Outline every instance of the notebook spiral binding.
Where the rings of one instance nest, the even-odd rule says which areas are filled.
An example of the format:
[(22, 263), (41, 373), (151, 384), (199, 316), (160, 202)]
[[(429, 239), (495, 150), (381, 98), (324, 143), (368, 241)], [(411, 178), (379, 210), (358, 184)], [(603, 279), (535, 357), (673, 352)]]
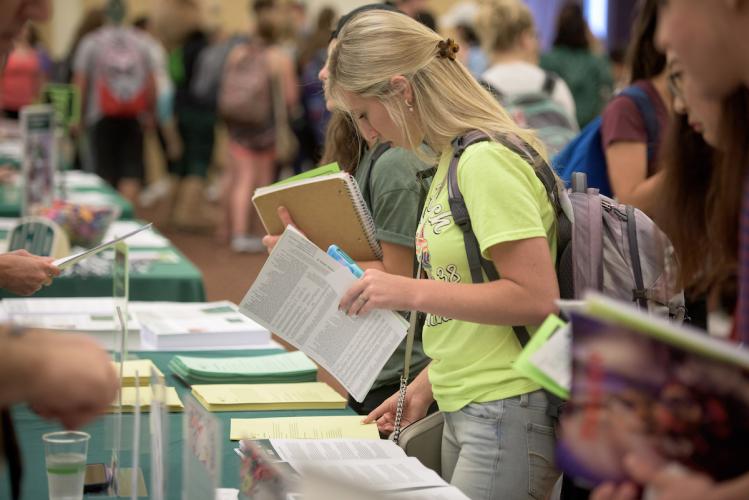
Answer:
[(363, 227), (364, 231), (367, 236), (369, 246), (379, 260), (383, 259), (382, 249), (376, 237), (376, 227), (372, 216), (366, 204), (359, 188), (353, 177), (349, 175), (346, 179), (347, 191), (356, 210), (359, 220)]

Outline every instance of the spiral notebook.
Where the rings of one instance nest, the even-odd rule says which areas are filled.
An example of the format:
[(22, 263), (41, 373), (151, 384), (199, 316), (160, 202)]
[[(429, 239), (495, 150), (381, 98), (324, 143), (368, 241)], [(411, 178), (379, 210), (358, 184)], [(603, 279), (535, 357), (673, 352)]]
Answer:
[(341, 172), (257, 189), (252, 200), (268, 234), (279, 235), (283, 232), (284, 227), (277, 214), (277, 207), (282, 206), (287, 208), (297, 226), (311, 241), (325, 251), (332, 244), (336, 244), (355, 260), (362, 261), (382, 259), (382, 250), (377, 240), (374, 222), (355, 181), (349, 174)]

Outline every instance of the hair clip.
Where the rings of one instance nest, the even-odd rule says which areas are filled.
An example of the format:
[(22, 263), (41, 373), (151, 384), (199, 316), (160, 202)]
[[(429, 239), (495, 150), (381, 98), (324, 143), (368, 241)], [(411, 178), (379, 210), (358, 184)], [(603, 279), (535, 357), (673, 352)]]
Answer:
[(438, 52), (438, 57), (444, 58), (448, 58), (453, 61), (456, 59), (456, 55), (459, 50), (459, 45), (453, 39), (449, 38), (448, 39), (439, 41), (437, 44)]

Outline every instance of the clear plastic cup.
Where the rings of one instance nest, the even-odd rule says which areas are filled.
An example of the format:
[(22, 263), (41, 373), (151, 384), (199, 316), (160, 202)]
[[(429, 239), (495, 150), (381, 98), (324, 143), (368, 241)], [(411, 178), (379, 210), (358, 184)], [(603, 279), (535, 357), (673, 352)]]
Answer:
[(82, 500), (83, 496), (88, 444), (90, 439), (90, 434), (79, 431), (63, 431), (44, 434), (42, 438), (45, 446), (45, 458), (48, 481), (49, 500)]

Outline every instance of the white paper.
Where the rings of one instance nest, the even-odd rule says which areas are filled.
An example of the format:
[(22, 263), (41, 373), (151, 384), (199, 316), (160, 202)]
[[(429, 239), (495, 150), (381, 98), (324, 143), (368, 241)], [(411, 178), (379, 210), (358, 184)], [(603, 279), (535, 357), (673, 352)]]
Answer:
[(102, 178), (95, 174), (78, 170), (70, 170), (68, 171), (62, 172), (62, 178), (66, 184), (67, 187), (72, 189), (81, 188), (97, 188), (105, 185), (105, 182)]
[(111, 195), (110, 195), (95, 191), (73, 191), (68, 194), (66, 201), (73, 203), (84, 205), (89, 205), (98, 207), (101, 206), (109, 206), (115, 203), (115, 198)]
[(319, 473), (342, 480), (347, 483), (359, 485), (366, 490), (379, 491), (391, 491), (446, 486), (445, 482), (437, 473), (423, 465), (417, 458), (410, 457), (399, 459), (384, 459), (360, 461), (326, 461), (318, 464), (306, 463), (300, 466), (299, 471), (303, 478), (308, 471), (314, 474)]
[(408, 324), (401, 316), (391, 311), (375, 310), (364, 316), (352, 318), (337, 309), (341, 296), (357, 280), (351, 273), (289, 225), (240, 305), (241, 311), (309, 356), (336, 378), (357, 401), (362, 401), (385, 363), (406, 335)]
[[(157, 233), (151, 228), (132, 236), (125, 242), (131, 247), (140, 247), (165, 248), (170, 245), (169, 240), (165, 237)], [(105, 240), (113, 239), (117, 237), (130, 233), (138, 229), (142, 225), (134, 221), (118, 221), (112, 223), (104, 237)]]
[(133, 236), (137, 233), (151, 228), (152, 223), (148, 223), (148, 224), (141, 226), (133, 231), (106, 241), (94, 247), (78, 253), (70, 255), (60, 259), (55, 260), (53, 264), (61, 269), (64, 269), (86, 258), (96, 254), (106, 249), (114, 246), (118, 242)]
[(406, 458), (405, 451), (393, 442), (388, 440), (365, 440), (349, 439), (327, 440), (303, 439), (271, 439), (270, 442), (276, 453), (281, 460), (291, 463), (293, 465), (311, 461), (315, 462), (331, 460), (336, 461), (347, 460), (352, 461), (359, 460), (396, 459)]
[(112, 315), (114, 308), (114, 300), (110, 297), (76, 297), (74, 298), (13, 298), (3, 299), (2, 303), (9, 315), (27, 314), (40, 315), (67, 314), (91, 314)]
[(471, 500), (457, 488), (453, 486), (445, 486), (443, 487), (433, 488), (411, 491), (393, 493), (387, 496), (389, 498), (403, 500)]
[(530, 356), (529, 361), (540, 371), (553, 380), (567, 391), (571, 390), (572, 372), (571, 350), (572, 346), (572, 336), (570, 324), (567, 324), (554, 333), (539, 349)]
[(237, 500), (239, 495), (239, 490), (231, 488), (218, 488), (216, 492), (215, 500)]

